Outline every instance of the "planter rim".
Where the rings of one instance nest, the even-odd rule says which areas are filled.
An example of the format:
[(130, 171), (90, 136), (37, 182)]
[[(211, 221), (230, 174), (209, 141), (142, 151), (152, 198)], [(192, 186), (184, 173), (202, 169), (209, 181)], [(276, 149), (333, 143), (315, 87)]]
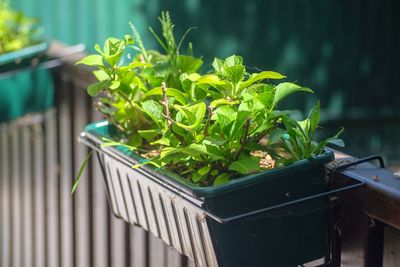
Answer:
[(42, 41), (38, 43), (18, 50), (9, 52), (2, 54), (0, 54), (0, 65), (3, 65), (8, 64), (13, 62), (17, 59), (21, 59), (21, 60), (32, 57), (38, 54), (44, 53), (49, 47), (49, 43), (46, 41)]
[[(156, 168), (149, 165), (145, 165), (138, 168), (149, 175), (154, 176), (164, 184), (171, 186), (176, 190), (183, 192), (197, 199), (199, 198), (210, 197), (223, 194), (262, 182), (268, 177), (268, 179), (274, 179), (287, 174), (306, 169), (311, 168), (312, 166), (324, 164), (334, 159), (334, 154), (332, 150), (326, 148), (323, 154), (317, 156), (310, 159), (306, 159), (295, 162), (288, 166), (275, 168), (257, 173), (239, 177), (221, 185), (213, 186), (199, 186), (176, 174), (164, 168)], [(84, 130), (79, 139), (80, 142), (85, 143), (96, 150), (100, 150), (103, 137), (110, 138), (106, 131), (109, 125), (108, 120), (101, 120), (87, 125)], [(101, 150), (105, 152), (110, 152), (111, 156), (115, 157), (117, 156), (122, 157), (127, 165), (134, 165), (138, 163), (143, 163), (146, 159), (124, 147), (120, 146), (114, 147), (102, 147)], [(90, 145), (86, 140), (88, 138)]]

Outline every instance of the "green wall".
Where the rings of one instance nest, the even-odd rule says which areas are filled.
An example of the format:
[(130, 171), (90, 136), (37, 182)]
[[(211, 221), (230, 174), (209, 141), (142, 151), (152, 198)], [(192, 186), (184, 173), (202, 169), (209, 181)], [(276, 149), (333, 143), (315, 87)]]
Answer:
[[(187, 27), (194, 26), (198, 28), (189, 37), (194, 43), (196, 54), (205, 56), (208, 61), (214, 56), (223, 57), (235, 53), (245, 56), (248, 67), (279, 70), (291, 79), (314, 89), (321, 98), (322, 105), (325, 109), (325, 119), (368, 119), (372, 117), (385, 121), (387, 117), (400, 117), (400, 75), (398, 74), (400, 58), (400, 35), (397, 30), (400, 23), (400, 1), (396, 0), (377, 1), (373, 0), (318, 0), (251, 0), (247, 1), (231, 0), (188, 0), (184, 1), (156, 0), (14, 0), (12, 4), (30, 14), (40, 17), (46, 29), (47, 35), (70, 44), (84, 42), (90, 50), (95, 42), (102, 42), (108, 35), (121, 36), (129, 31), (127, 21), (132, 21), (142, 33), (145, 41), (155, 45), (147, 29), (148, 24), (157, 28), (157, 17), (161, 10), (170, 10), (178, 33), (182, 33)], [(291, 99), (291, 103), (300, 109), (304, 110), (312, 105), (316, 99), (299, 96)], [(399, 131), (400, 127), (397, 122), (389, 124)], [(395, 135), (394, 139), (400, 144), (399, 135)], [(373, 144), (372, 139), (367, 139), (366, 143)], [(385, 136), (377, 135), (384, 142)], [(371, 124), (368, 132), (374, 131)], [(357, 125), (349, 124), (350, 128)], [(365, 129), (360, 134), (365, 134)]]

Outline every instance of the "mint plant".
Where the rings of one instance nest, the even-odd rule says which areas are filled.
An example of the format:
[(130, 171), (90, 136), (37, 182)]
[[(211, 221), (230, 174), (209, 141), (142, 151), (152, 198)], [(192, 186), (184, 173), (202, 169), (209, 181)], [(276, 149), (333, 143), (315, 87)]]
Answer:
[[(110, 38), (106, 40), (103, 49), (96, 45), (97, 55), (90, 55), (78, 62), (95, 68), (94, 74), (100, 81), (87, 87), (89, 95), (98, 97), (96, 106), (110, 122), (120, 130), (122, 137), (116, 140), (105, 140), (105, 145), (122, 145), (141, 155), (148, 160), (133, 167), (150, 164), (170, 170), (198, 185), (205, 186), (222, 184), (234, 178), (272, 168), (284, 166), (298, 160), (307, 159), (322, 153), (328, 143), (344, 145), (338, 137), (342, 130), (332, 138), (315, 144), (314, 140), (319, 121), (319, 102), (312, 110), (306, 120), (298, 122), (289, 116), (293, 111), (279, 109), (279, 102), (294, 93), (314, 93), (311, 89), (288, 82), (279, 82), (287, 77), (277, 72), (269, 71), (249, 73), (241, 56), (233, 55), (225, 59), (215, 58), (212, 64), (213, 69), (206, 74), (201, 74), (199, 70), (202, 64), (202, 60), (193, 56), (192, 45), (188, 45), (188, 54), (181, 54), (180, 49), (189, 29), (177, 44), (175, 40), (172, 23), (169, 14), (165, 11), (159, 19), (162, 26), (162, 38), (150, 29), (163, 51), (147, 50), (134, 26), (132, 24), (133, 35), (127, 35), (122, 39)], [(128, 50), (136, 51), (136, 55), (131, 56)]]

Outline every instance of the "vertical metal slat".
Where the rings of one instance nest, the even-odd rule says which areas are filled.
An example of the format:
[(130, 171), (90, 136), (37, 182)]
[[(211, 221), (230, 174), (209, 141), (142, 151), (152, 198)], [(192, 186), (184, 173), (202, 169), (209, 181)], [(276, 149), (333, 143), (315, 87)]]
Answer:
[[(86, 168), (82, 174), (79, 186), (74, 195), (75, 233), (75, 241), (74, 245), (75, 251), (75, 267), (85, 267), (90, 266), (91, 262), (90, 249), (89, 207), (89, 190), (88, 171)], [(77, 143), (76, 138), (84, 127), (88, 120), (87, 115), (87, 99), (86, 92), (73, 86), (71, 89), (73, 92), (73, 98), (72, 100), (74, 104), (72, 122), (72, 130), (74, 153), (73, 152), (74, 168), (74, 174), (78, 173), (80, 166), (87, 156), (88, 152), (86, 148)]]
[(22, 227), (21, 222), (22, 222), (21, 213), (21, 179), (20, 152), (20, 142), (19, 138), (20, 134), (18, 129), (13, 128), (10, 136), (11, 138), (11, 165), (12, 173), (11, 180), (12, 178), (11, 185), (12, 202), (11, 204), (12, 216), (11, 235), (12, 233), (11, 242), (11, 265), (16, 267), (21, 266), (21, 252), (22, 240), (21, 231)]
[(59, 206), (60, 222), (59, 220), (60, 228), (60, 262), (62, 267), (73, 267), (74, 255), (73, 243), (74, 234), (73, 205), (72, 196), (70, 192), (72, 185), (73, 174), (72, 171), (73, 166), (72, 163), (72, 149), (71, 124), (72, 124), (70, 115), (71, 113), (71, 100), (70, 89), (67, 85), (68, 80), (61, 78), (57, 80), (59, 81), (58, 96), (59, 100), (58, 113), (58, 122), (59, 128), (58, 139), (60, 150), (59, 166), (60, 166), (59, 198), (60, 200)]
[(33, 145), (34, 153), (34, 182), (33, 180), (34, 198), (32, 203), (34, 214), (34, 250), (33, 254), (34, 258), (34, 266), (45, 266), (45, 197), (44, 199), (45, 194), (44, 171), (43, 167), (44, 157), (43, 145), (44, 139), (44, 134), (43, 129), (41, 124), (34, 124), (33, 127), (34, 135), (33, 133), (34, 147)]
[(9, 207), (10, 206), (9, 197), (10, 190), (9, 189), (10, 184), (9, 155), (9, 144), (8, 139), (7, 124), (0, 124), (0, 142), (1, 146), (0, 177), (0, 238), (1, 236), (0, 244), (1, 248), (0, 253), (0, 266), (10, 266), (11, 263), (10, 258), (10, 221), (11, 211)]
[(50, 112), (47, 112), (47, 117), (45, 121), (46, 137), (45, 141), (46, 159), (45, 157), (46, 165), (46, 215), (47, 247), (47, 262), (48, 266), (55, 266), (59, 265), (59, 234), (58, 230), (59, 224), (59, 220), (58, 211), (59, 213), (58, 198), (59, 193), (58, 190), (57, 152), (56, 135), (56, 124), (55, 111), (51, 110)]
[[(95, 155), (93, 155), (93, 169), (92, 176), (93, 174), (92, 184), (93, 194), (92, 198), (93, 208), (93, 227), (92, 225), (93, 237), (92, 243), (93, 249), (93, 266), (100, 267), (108, 267), (109, 257), (111, 256), (108, 254), (110, 243), (109, 245), (108, 232), (109, 210), (107, 200), (107, 193), (105, 189), (104, 177), (97, 159), (95, 159)], [(95, 113), (91, 115), (97, 119), (98, 119), (98, 114)]]
[(27, 267), (32, 266), (33, 258), (33, 243), (32, 220), (33, 218), (31, 205), (33, 196), (32, 193), (33, 184), (32, 181), (32, 172), (33, 168), (32, 163), (32, 134), (31, 127), (25, 125), (22, 129), (22, 143), (23, 151), (22, 155), (23, 189), (22, 195), (23, 201), (23, 229), (22, 233), (23, 239), (23, 249), (24, 253), (22, 265)]

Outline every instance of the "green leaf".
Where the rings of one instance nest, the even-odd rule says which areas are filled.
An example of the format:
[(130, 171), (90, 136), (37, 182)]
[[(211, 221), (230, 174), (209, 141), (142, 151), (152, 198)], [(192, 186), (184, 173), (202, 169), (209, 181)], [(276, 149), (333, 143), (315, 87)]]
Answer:
[(199, 74), (197, 73), (190, 73), (192, 74), (188, 74), (185, 78), (193, 82), (195, 82), (199, 80), (199, 79), (203, 77)]
[(95, 48), (96, 51), (102, 55), (104, 55), (104, 53), (101, 48), (99, 44), (95, 44), (94, 48)]
[(210, 166), (206, 166), (197, 170), (197, 171), (192, 177), (193, 182), (198, 183), (202, 181), (207, 178), (208, 174), (210, 171)]
[(149, 30), (157, 41), (162, 48), (167, 52), (168, 52), (168, 49), (166, 45), (161, 39), (150, 26), (149, 29)]
[(199, 183), (204, 177), (197, 173), (194, 173), (192, 176), (192, 181), (195, 183)]
[(200, 126), (203, 120), (206, 113), (206, 105), (203, 101), (199, 103), (189, 106), (184, 106), (174, 105), (174, 109), (175, 107), (180, 113), (186, 117), (189, 124), (185, 124), (178, 122), (175, 123), (180, 127), (192, 132), (195, 132)]
[(322, 153), (322, 152), (324, 148), (327, 144), (332, 144), (336, 145), (340, 147), (344, 147), (345, 145), (342, 139), (337, 138), (343, 133), (344, 129), (343, 126), (333, 137), (329, 138), (318, 143), (318, 145), (314, 148), (313, 153), (318, 154)]
[(125, 35), (124, 36), (125, 44), (129, 44), (130, 45), (134, 44), (134, 40), (132, 36), (128, 34), (127, 34)]
[(295, 111), (289, 110), (284, 110), (282, 111), (278, 110), (274, 110), (270, 112), (268, 117), (271, 119), (279, 118), (280, 117), (289, 115), (295, 113)]
[(214, 170), (211, 170), (211, 175), (215, 176), (220, 172), (216, 169), (212, 169)]
[(180, 150), (181, 152), (193, 157), (200, 155), (206, 155), (207, 153), (206, 147), (202, 144), (198, 144), (194, 143), (187, 146), (185, 147)]
[(225, 106), (221, 106), (215, 110), (216, 118), (217, 122), (221, 125), (221, 128), (224, 128), (234, 121), (235, 121), (237, 116), (237, 112), (231, 107), (227, 105), (223, 105)]
[(102, 70), (96, 70), (94, 71), (93, 72), (94, 75), (99, 81), (110, 80), (110, 77), (106, 71)]
[(226, 58), (224, 63), (226, 67), (229, 67), (241, 65), (243, 64), (243, 58), (240, 56), (234, 55), (232, 55)]
[(162, 166), (160, 165), (159, 164), (155, 162), (150, 160), (147, 160), (141, 163), (136, 164), (131, 166), (132, 169), (137, 169), (145, 165), (152, 165), (158, 168), (159, 168)]
[(268, 143), (269, 145), (274, 144), (280, 141), (282, 137), (286, 132), (286, 131), (280, 128), (276, 128), (278, 129), (273, 130), (268, 137)]
[(126, 148), (130, 150), (136, 150), (137, 148), (130, 145), (119, 142), (106, 138), (102, 138), (102, 141), (105, 142), (101, 144), (101, 147), (109, 147), (120, 146)]
[(142, 144), (142, 138), (140, 134), (136, 133), (130, 136), (127, 144), (133, 147), (140, 147)]
[(275, 108), (278, 103), (283, 99), (289, 95), (294, 93), (297, 92), (303, 91), (304, 92), (315, 93), (311, 89), (294, 84), (293, 83), (285, 82), (286, 83), (281, 83), (276, 86), (272, 105), (272, 109)]
[(82, 175), (84, 170), (86, 167), (93, 153), (93, 151), (91, 151), (86, 157), (79, 169), (78, 174), (75, 180), (74, 181), (73, 186), (71, 191), (71, 195), (72, 194), (76, 191), (77, 187), (78, 186)]
[(204, 176), (208, 174), (211, 168), (209, 167), (211, 166), (206, 166), (201, 168), (196, 172), (200, 175), (203, 176)]
[(320, 119), (320, 102), (318, 101), (316, 105), (313, 108), (310, 113), (308, 117), (309, 117), (310, 123), (310, 128), (312, 136), (314, 136), (316, 129), (318, 126)]
[(180, 153), (182, 151), (178, 148), (170, 147), (167, 147), (163, 148), (160, 152), (160, 159), (162, 160), (169, 156), (171, 156), (171, 155)]
[[(182, 92), (177, 89), (171, 88), (167, 88), (167, 96), (173, 97), (180, 103), (184, 105), (188, 104), (187, 103), (187, 98), (188, 98), (187, 94), (186, 94)], [(146, 97), (151, 96), (158, 95), (162, 95), (162, 89), (161, 87), (157, 87), (148, 91), (145, 95)]]
[(154, 129), (150, 130), (138, 130), (138, 133), (144, 138), (148, 141), (152, 141), (156, 136), (160, 134), (160, 130), (158, 129)]
[(177, 58), (177, 67), (180, 71), (185, 72), (195, 72), (200, 69), (200, 68), (203, 63), (203, 62), (201, 59), (186, 55), (179, 55)]
[(100, 55), (90, 55), (83, 58), (74, 64), (76, 65), (81, 64), (91, 66), (102, 66), (104, 65), (102, 60), (102, 56)]
[(223, 173), (219, 175), (218, 175), (214, 181), (213, 184), (215, 186), (223, 184), (229, 182), (231, 176), (227, 173)]
[(109, 88), (112, 90), (115, 90), (119, 88), (121, 84), (121, 81), (117, 80), (112, 80), (110, 86), (109, 84)]
[(93, 97), (98, 95), (103, 89), (108, 87), (110, 85), (111, 81), (109, 80), (104, 80), (99, 82), (91, 84), (87, 89), (87, 93), (91, 96)]
[(116, 66), (119, 61), (120, 60), (125, 49), (125, 42), (126, 41), (111, 37), (106, 40), (104, 46), (103, 50), (104, 52), (103, 56), (107, 63), (112, 67)]
[(345, 147), (345, 144), (343, 140), (338, 138), (328, 138), (326, 141), (327, 143), (335, 145), (339, 147)]
[(150, 143), (152, 145), (157, 145), (170, 146), (170, 139), (164, 136), (162, 137), (161, 138)]
[(231, 163), (229, 167), (229, 170), (235, 171), (241, 174), (249, 174), (257, 172), (261, 170), (259, 163), (260, 159), (255, 157), (245, 156), (244, 156), (239, 159)]
[(143, 102), (142, 101), (142, 106), (143, 110), (149, 117), (153, 119), (153, 120), (159, 127), (164, 128), (165, 120), (165, 119), (163, 116), (163, 107), (157, 102), (153, 100), (148, 100)]
[(217, 74), (222, 74), (224, 71), (224, 63), (221, 59), (217, 58), (214, 58), (212, 65), (214, 69)]
[(213, 74), (208, 74), (210, 75), (205, 75), (198, 79), (196, 82), (197, 85), (206, 84), (212, 86), (223, 86), (227, 84), (227, 82), (222, 80), (217, 76)]
[(225, 159), (224, 154), (224, 150), (221, 146), (216, 144), (209, 140), (204, 140), (203, 143), (206, 149), (207, 154), (210, 158), (210, 159), (214, 161), (219, 160), (223, 160)]
[(251, 101), (243, 101), (239, 106), (238, 110), (241, 111), (247, 111), (251, 113), (253, 113), (257, 111), (265, 111), (265, 106), (263, 102), (258, 98), (255, 98)]
[(229, 100), (222, 98), (223, 99), (218, 99), (213, 101), (210, 103), (210, 107), (215, 108), (221, 105), (235, 105), (240, 103), (239, 100), (234, 101), (230, 100)]
[(251, 75), (251, 77), (247, 80), (243, 82), (240, 84), (240, 88), (244, 88), (249, 86), (255, 83), (265, 79), (283, 79), (287, 77), (277, 72), (271, 71), (264, 71), (262, 72)]
[(237, 114), (235, 121), (232, 127), (231, 127), (229, 136), (233, 137), (237, 137), (242, 135), (244, 129), (243, 128), (245, 124), (247, 119), (249, 118), (250, 112), (248, 111), (238, 111)]
[(240, 65), (236, 65), (234, 66), (233, 66), (225, 68), (226, 74), (226, 75), (230, 81), (234, 84), (236, 84), (243, 79), (243, 76), (245, 71), (245, 67)]
[(136, 62), (133, 62), (126, 66), (119, 67), (119, 69), (125, 70), (128, 69), (141, 68), (148, 67), (152, 67), (152, 64), (147, 63), (143, 62), (139, 62), (135, 61)]

